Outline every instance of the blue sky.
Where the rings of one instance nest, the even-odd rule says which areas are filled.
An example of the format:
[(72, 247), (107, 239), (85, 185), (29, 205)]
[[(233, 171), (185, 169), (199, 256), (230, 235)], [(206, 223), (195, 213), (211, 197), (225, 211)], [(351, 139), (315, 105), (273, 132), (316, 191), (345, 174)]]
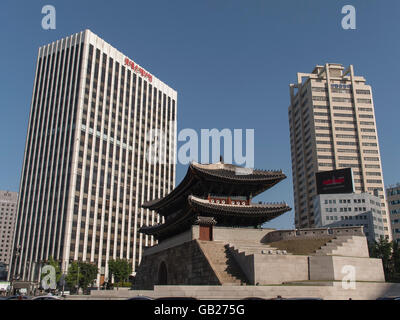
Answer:
[[(284, 0), (278, 1), (256, 0), (244, 1), (232, 0), (189, 1), (185, 0), (151, 1), (74, 1), (33, 1), (3, 0), (0, 15), (0, 95), (0, 189), (18, 190), (24, 149), (37, 51), (39, 46), (88, 28), (178, 91), (178, 130), (185, 128), (201, 129), (246, 128), (255, 129), (255, 168), (283, 169), (289, 178), (256, 199), (264, 201), (285, 201), (293, 205), (289, 135), (287, 112), (289, 101), (289, 83), (296, 82), (296, 72), (310, 72), (316, 64), (332, 63), (353, 64), (357, 75), (363, 75), (373, 88), (376, 116), (386, 185), (400, 182), (399, 163), (399, 90), (400, 58), (399, 25), (400, 2), (396, 0), (373, 1), (369, 0), (356, 1)], [(341, 26), (341, 7), (351, 3), (357, 10), (357, 30), (343, 30)], [(56, 30), (42, 30), (41, 25), (41, 8), (47, 4), (55, 5), (57, 15)], [(293, 211), (271, 222), (268, 226), (282, 228), (293, 228)], [(185, 174), (186, 166), (178, 165), (177, 184)]]

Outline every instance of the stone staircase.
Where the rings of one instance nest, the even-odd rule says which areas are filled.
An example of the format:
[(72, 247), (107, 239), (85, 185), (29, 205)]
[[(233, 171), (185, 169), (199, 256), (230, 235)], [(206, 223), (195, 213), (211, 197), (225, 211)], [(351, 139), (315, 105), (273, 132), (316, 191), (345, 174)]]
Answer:
[(248, 282), (244, 274), (230, 253), (226, 244), (226, 243), (218, 241), (202, 241), (198, 240), (199, 244), (204, 254), (219, 280), (222, 285), (230, 285), (234, 286), (241, 285), (246, 285)]
[(329, 241), (324, 245), (314, 252), (312, 255), (335, 255), (340, 256), (363, 257), (369, 257), (368, 246), (365, 237), (357, 236), (337, 236)]
[(236, 241), (233, 243), (229, 243), (228, 246), (231, 252), (236, 252), (234, 253), (239, 254), (244, 253), (245, 255), (258, 254), (273, 254), (288, 255), (292, 254), (286, 251), (288, 250), (281, 250), (275, 247), (265, 244), (251, 242), (241, 241)]

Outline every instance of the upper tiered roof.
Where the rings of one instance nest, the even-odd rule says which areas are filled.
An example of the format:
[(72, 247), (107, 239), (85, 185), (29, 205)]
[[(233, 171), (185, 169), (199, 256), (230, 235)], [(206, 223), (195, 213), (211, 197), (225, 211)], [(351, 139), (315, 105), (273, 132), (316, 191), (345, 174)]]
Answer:
[(146, 209), (154, 210), (159, 214), (165, 217), (165, 223), (141, 227), (140, 232), (153, 236), (158, 240), (162, 240), (184, 231), (197, 222), (198, 217), (214, 218), (218, 226), (258, 226), (290, 210), (289, 206), (284, 203), (269, 204), (251, 203), (251, 198), (275, 185), (286, 177), (281, 171), (252, 170), (229, 164), (220, 163), (204, 165), (196, 163), (190, 164), (186, 175), (180, 184), (165, 197), (144, 203), (142, 207)]
[(227, 196), (248, 196), (253, 197), (261, 193), (270, 188), (287, 177), (281, 170), (277, 171), (258, 170), (245, 168), (234, 165), (221, 162), (206, 165), (193, 162), (191, 163), (185, 176), (181, 183), (165, 197), (146, 202), (141, 207), (158, 211), (159, 214), (163, 215), (165, 210), (161, 210), (176, 202), (180, 202), (182, 198), (186, 199), (188, 195), (193, 194), (201, 197), (205, 197), (209, 194), (223, 194)]

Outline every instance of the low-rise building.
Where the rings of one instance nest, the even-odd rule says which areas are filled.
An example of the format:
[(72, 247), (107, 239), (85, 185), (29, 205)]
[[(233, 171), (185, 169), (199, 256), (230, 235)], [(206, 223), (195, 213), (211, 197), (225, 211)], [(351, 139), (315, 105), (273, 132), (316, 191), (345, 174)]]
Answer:
[(389, 186), (386, 190), (387, 196), (388, 206), (391, 222), (393, 240), (398, 242), (399, 244), (400, 242), (400, 183), (396, 184), (398, 185), (393, 186)]
[(383, 220), (384, 216), (382, 213), (381, 200), (377, 197), (368, 193), (362, 193), (360, 194), (352, 193), (340, 194), (321, 194), (314, 197), (314, 203), (316, 227), (339, 227), (364, 226), (364, 232), (369, 241), (379, 240), (379, 237), (385, 237)]
[[(0, 263), (0, 281), (8, 279), (7, 278), (7, 265), (5, 263), (1, 262)], [(1, 291), (1, 287), (0, 289)]]
[(14, 235), (15, 223), (15, 217), (17, 212), (17, 208), (18, 192), (13, 192), (1, 190), (0, 193), (0, 280), (6, 280), (11, 257), (12, 245)]
[(13, 239), (17, 204), (18, 194), (17, 192), (4, 191), (0, 191), (0, 262), (7, 266), (9, 265), (11, 256), (12, 248), (12, 243)]

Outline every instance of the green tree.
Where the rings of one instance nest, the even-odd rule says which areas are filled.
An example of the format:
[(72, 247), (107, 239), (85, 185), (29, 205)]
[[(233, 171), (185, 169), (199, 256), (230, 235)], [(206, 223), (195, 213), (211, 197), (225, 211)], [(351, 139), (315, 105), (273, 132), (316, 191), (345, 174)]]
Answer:
[(395, 282), (400, 282), (400, 246), (398, 242), (394, 241), (392, 246), (393, 248), (392, 256), (393, 266), (393, 272), (392, 281)]
[(380, 238), (379, 241), (376, 241), (371, 245), (370, 250), (370, 256), (374, 258), (382, 259), (382, 262), (386, 280), (389, 280), (391, 277), (393, 269), (392, 264), (392, 245), (394, 245), (385, 238)]
[(390, 242), (386, 239), (380, 239), (377, 243), (376, 241), (369, 246), (370, 256), (373, 258), (377, 258), (382, 259), (383, 268), (384, 268), (385, 277), (386, 281), (395, 282), (400, 282), (400, 245), (396, 242)]
[(85, 262), (75, 261), (70, 264), (67, 275), (65, 280), (67, 284), (70, 288), (75, 288), (77, 292), (81, 288), (86, 290), (88, 286), (94, 282), (96, 278), (98, 273), (98, 269), (96, 265)]
[(108, 264), (110, 274), (114, 276), (114, 279), (116, 283), (124, 282), (128, 282), (129, 276), (132, 272), (132, 268), (131, 264), (128, 260), (124, 259), (118, 259), (114, 260), (110, 260)]
[[(46, 265), (50, 265), (54, 267), (55, 269), (56, 277), (56, 281), (58, 284), (60, 280), (62, 275), (60, 264), (60, 262), (55, 260), (54, 259), (51, 255), (49, 258), (49, 260), (45, 261), (42, 265), (42, 267)], [(46, 276), (46, 273), (40, 274), (41, 280)]]

